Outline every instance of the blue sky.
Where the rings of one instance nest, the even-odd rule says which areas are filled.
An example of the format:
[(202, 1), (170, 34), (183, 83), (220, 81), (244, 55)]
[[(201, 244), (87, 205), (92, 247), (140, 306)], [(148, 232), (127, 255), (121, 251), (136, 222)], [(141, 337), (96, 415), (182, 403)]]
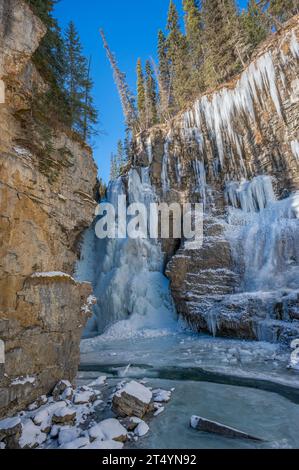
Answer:
[[(112, 51), (116, 54), (120, 68), (126, 73), (131, 88), (135, 91), (135, 84), (136, 80), (135, 69), (138, 56), (144, 61), (151, 56), (155, 58), (156, 52), (158, 29), (165, 27), (169, 0), (110, 0), (60, 0), (56, 8), (56, 15), (62, 28), (66, 26), (70, 20), (74, 21), (79, 32), (84, 49), (85, 54), (92, 57), (92, 74), (95, 85), (94, 90), (95, 103), (100, 112), (100, 127), (104, 134), (97, 136), (94, 140), (94, 155), (99, 168), (99, 174), (107, 182), (109, 178), (110, 160), (110, 154), (116, 150), (117, 140), (124, 137), (124, 125), (122, 112), (117, 92), (113, 80), (112, 73), (103, 48), (98, 29), (103, 28)], [(240, 7), (246, 6), (247, 0), (239, 0)], [(177, 5), (181, 11), (181, 0), (176, 0)]]

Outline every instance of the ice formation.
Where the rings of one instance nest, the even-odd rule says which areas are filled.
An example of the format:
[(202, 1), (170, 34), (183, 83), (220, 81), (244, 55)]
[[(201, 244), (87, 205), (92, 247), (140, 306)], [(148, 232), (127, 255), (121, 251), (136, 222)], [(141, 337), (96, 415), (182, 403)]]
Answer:
[(239, 185), (235, 183), (230, 183), (227, 188), (228, 200), (232, 207), (229, 214), (229, 219), (232, 226), (239, 227), (239, 231), (233, 231), (231, 242), (236, 261), (240, 266), (240, 262), (243, 258), (244, 278), (242, 287), (245, 292), (262, 291), (271, 291), (277, 289), (299, 289), (299, 193), (295, 193), (288, 198), (280, 201), (276, 200), (272, 185), (271, 178), (267, 176), (258, 176), (250, 182), (244, 181)]
[(298, 163), (299, 163), (299, 141), (297, 140), (291, 142), (291, 146), (292, 152)]
[(166, 193), (170, 188), (170, 182), (168, 173), (169, 157), (169, 146), (171, 142), (171, 133), (166, 136), (164, 147), (164, 153), (162, 163), (161, 181), (162, 185), (163, 193)]
[[(86, 234), (83, 250), (83, 256), (77, 267), (77, 277), (81, 280), (93, 281), (94, 293), (97, 299), (97, 304), (94, 309), (94, 315), (87, 327), (86, 335), (91, 335), (103, 333), (116, 337), (126, 337), (138, 334), (150, 335), (162, 330), (166, 332), (172, 329), (176, 324), (173, 304), (169, 290), (169, 283), (162, 273), (163, 269), (163, 257), (159, 243), (149, 238), (145, 239), (108, 239), (102, 240), (96, 239), (93, 231)], [(127, 197), (128, 203), (141, 202), (148, 208), (150, 203), (155, 201), (156, 196), (151, 186), (148, 169), (143, 168), (140, 175), (136, 170), (131, 170), (128, 177), (128, 192)], [(118, 196), (126, 195), (125, 187), (121, 178), (110, 183), (107, 196), (108, 201), (117, 207)], [(89, 261), (93, 256), (95, 260), (90, 266)]]
[(254, 122), (256, 118), (255, 113), (255, 104), (263, 105), (263, 97), (271, 97), (276, 111), (279, 116), (282, 116), (279, 93), (276, 83), (276, 75), (271, 53), (267, 52), (250, 65), (248, 69), (244, 71), (233, 89), (225, 87), (216, 93), (211, 97), (205, 96), (196, 101), (194, 107), (183, 115), (182, 128), (189, 129), (193, 132), (196, 128), (197, 141), (201, 143), (204, 139), (204, 124), (206, 125), (209, 135), (216, 143), (219, 159), (222, 166), (225, 158), (225, 142), (228, 141), (236, 147), (241, 163), (243, 167), (240, 137), (234, 124), (236, 115), (248, 115)]

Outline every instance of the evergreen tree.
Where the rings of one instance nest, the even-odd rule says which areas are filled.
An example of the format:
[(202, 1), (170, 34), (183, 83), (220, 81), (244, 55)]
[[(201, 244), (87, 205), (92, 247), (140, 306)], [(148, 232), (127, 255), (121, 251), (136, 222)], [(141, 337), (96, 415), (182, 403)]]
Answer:
[(117, 144), (117, 148), (116, 161), (117, 171), (118, 175), (120, 175), (124, 167), (126, 162), (124, 146), (122, 141), (120, 138)]
[(125, 74), (119, 69), (116, 59), (114, 55), (111, 51), (109, 47), (103, 29), (100, 32), (103, 42), (104, 47), (107, 53), (108, 58), (114, 73), (114, 78), (119, 94), (125, 118), (127, 126), (135, 132), (140, 130), (138, 122), (138, 117), (135, 104), (135, 100), (128, 86)]
[(99, 181), (98, 188), (98, 192), (100, 199), (100, 201), (104, 199), (106, 196), (107, 187), (102, 178), (100, 178)]
[(150, 61), (147, 61), (146, 64), (146, 105), (147, 127), (151, 127), (153, 125), (157, 124), (158, 120), (157, 103), (157, 90), (156, 83), (154, 78), (153, 71)]
[(64, 89), (66, 64), (64, 44), (63, 38), (57, 21), (53, 15), (54, 8), (58, 0), (26, 0), (36, 15), (40, 18), (47, 28), (46, 33), (33, 57), (33, 60), (39, 72), (50, 88), (43, 96), (36, 97), (36, 102), (39, 112), (39, 118), (46, 120), (58, 120), (64, 124), (69, 125), (69, 111), (67, 94)]
[(132, 152), (131, 145), (131, 136), (130, 131), (127, 127), (124, 143), (124, 149), (126, 162), (127, 164), (130, 160), (131, 162), (131, 156)]
[(245, 32), (242, 27), (240, 19), (238, 15), (236, 5), (234, 0), (202, 0), (204, 28), (205, 60), (205, 78), (206, 86), (214, 86), (231, 77), (242, 68), (248, 56), (248, 47), (246, 40)]
[(248, 4), (247, 11), (243, 12), (241, 19), (242, 20), (244, 29), (247, 36), (247, 40), (249, 45), (249, 53), (251, 53), (257, 45), (266, 38), (268, 31), (267, 25), (263, 14), (260, 9), (256, 0), (249, 0)]
[(287, 20), (297, 13), (299, 12), (299, 1), (297, 0), (270, 0), (269, 3), (269, 12), (272, 17), (276, 18), (279, 22), (283, 22)]
[(185, 25), (190, 65), (190, 78), (191, 86), (194, 85), (194, 92), (196, 93), (203, 90), (204, 85), (203, 68), (204, 59), (203, 42), (203, 31), (201, 13), (199, 7), (199, 0), (183, 0), (183, 6), (185, 13)]
[(110, 180), (112, 181), (118, 178), (118, 171), (116, 157), (113, 153), (111, 153), (110, 166)]
[(90, 75), (91, 63), (91, 57), (88, 64), (88, 66), (86, 69), (86, 75), (83, 84), (85, 97), (83, 107), (83, 120), (82, 133), (83, 139), (86, 143), (92, 135), (97, 134), (96, 128), (95, 127), (98, 123), (98, 112), (94, 105), (92, 93), (93, 87), (93, 82)]
[(170, 70), (170, 64), (168, 56), (168, 52), (167, 41), (164, 33), (160, 30), (158, 34), (158, 51), (159, 67), (158, 80), (159, 84), (160, 104), (160, 113), (162, 116), (166, 116), (168, 111), (170, 100), (171, 89)]
[(65, 34), (65, 42), (67, 66), (66, 83), (70, 105), (70, 119), (71, 125), (74, 129), (78, 130), (82, 128), (82, 104), (84, 97), (84, 87), (83, 87), (86, 74), (86, 60), (83, 58), (81, 42), (77, 31), (72, 20), (69, 24)]
[(172, 0), (171, 0), (169, 8), (167, 25), (168, 35), (167, 41), (168, 49), (168, 55), (170, 63), (170, 94), (169, 107), (172, 112), (177, 112), (182, 107), (183, 107), (190, 98), (190, 86), (188, 64), (188, 50), (186, 38), (182, 33), (180, 29), (178, 12), (175, 5)]
[(144, 128), (145, 123), (146, 119), (146, 100), (145, 89), (144, 76), (142, 66), (141, 59), (138, 59), (137, 66), (137, 103), (139, 116), (139, 120), (141, 125), (141, 128)]
[(70, 22), (65, 34), (65, 44), (67, 64), (66, 71), (66, 86), (69, 98), (70, 114), (70, 124), (73, 129), (79, 133), (83, 140), (87, 140), (93, 132), (93, 127), (97, 122), (97, 112), (94, 107), (91, 93), (93, 85), (90, 75), (90, 66), (83, 54), (83, 50), (79, 35), (73, 22)]

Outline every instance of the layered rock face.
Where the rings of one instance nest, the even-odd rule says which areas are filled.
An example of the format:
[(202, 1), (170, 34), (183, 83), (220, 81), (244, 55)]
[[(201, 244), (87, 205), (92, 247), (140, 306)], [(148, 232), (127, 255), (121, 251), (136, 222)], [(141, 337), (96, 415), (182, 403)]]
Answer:
[(53, 129), (50, 145), (36, 133), (29, 133), (24, 117), (30, 108), (33, 91), (47, 89), (30, 59), (45, 32), (45, 28), (26, 4), (18, 0), (0, 0), (0, 79), (5, 83), (5, 103), (0, 105), (0, 336), (5, 345), (5, 360), (4, 373), (0, 378), (0, 417), (21, 408), (42, 394), (48, 393), (62, 377), (74, 380), (79, 360), (79, 342), (88, 314), (88, 308), (84, 308), (91, 293), (91, 287), (87, 284), (77, 284), (71, 276), (78, 254), (78, 242), (82, 233), (91, 223), (96, 205), (94, 198), (97, 176), (97, 171), (90, 149), (77, 142), (72, 135), (68, 135)]
[(168, 125), (156, 127), (138, 138), (136, 144), (136, 167), (149, 167), (150, 177), (161, 202), (202, 202), (204, 206), (204, 239), (202, 249), (188, 250), (184, 241), (180, 241), (179, 250), (173, 241), (164, 240), (163, 245), (167, 260), (171, 259), (166, 268), (177, 310), (196, 330), (224, 336), (287, 342), (299, 335), (299, 213), (298, 209), (299, 171), (299, 16), (292, 19), (281, 32), (271, 37), (257, 52), (250, 65), (234, 80), (203, 96)]

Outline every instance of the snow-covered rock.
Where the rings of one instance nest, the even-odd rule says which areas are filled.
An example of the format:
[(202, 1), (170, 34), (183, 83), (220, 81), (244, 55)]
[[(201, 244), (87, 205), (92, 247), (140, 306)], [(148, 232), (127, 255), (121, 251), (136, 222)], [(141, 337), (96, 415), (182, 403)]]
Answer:
[(149, 431), (149, 426), (143, 421), (141, 421), (138, 425), (134, 432), (134, 434), (138, 437), (142, 437), (146, 435)]
[(93, 381), (89, 384), (89, 387), (98, 387), (102, 386), (106, 384), (107, 378), (106, 376), (100, 376), (99, 378)]
[(23, 449), (33, 449), (38, 447), (44, 443), (47, 439), (47, 435), (41, 431), (40, 427), (36, 426), (30, 418), (24, 423), (22, 425), (22, 432), (21, 437), (19, 441), (20, 447)]
[(130, 433), (130, 431), (134, 431), (136, 428), (142, 421), (140, 418), (134, 417), (128, 417), (122, 420), (121, 419), (121, 423)]
[(42, 396), (38, 398), (35, 402), (30, 405), (29, 404), (28, 410), (30, 411), (34, 411), (38, 409), (42, 406), (46, 404), (48, 401), (48, 399), (46, 395), (42, 395)]
[(22, 429), (21, 420), (18, 416), (13, 418), (8, 418), (0, 421), (0, 441), (5, 441), (9, 448), (18, 448), (19, 446), (19, 440), (21, 433)]
[(14, 417), (12, 418), (8, 418), (0, 421), (0, 432), (6, 431), (10, 431), (15, 430), (15, 428), (21, 424), (21, 419), (18, 417)]
[(75, 424), (77, 412), (75, 408), (71, 408), (66, 406), (62, 408), (61, 408), (54, 412), (52, 419), (53, 424), (70, 425), (71, 425)]
[(155, 406), (154, 418), (155, 417), (159, 416), (163, 411), (164, 413), (165, 408), (166, 407), (164, 407), (160, 404), (159, 403), (155, 403), (154, 407)]
[(143, 385), (135, 381), (132, 381), (124, 385), (124, 387), (119, 390), (114, 394), (112, 404), (112, 409), (114, 413), (118, 416), (124, 417), (129, 416), (134, 416), (142, 418), (151, 410), (151, 404), (153, 396), (151, 390)]
[(61, 428), (61, 426), (55, 425), (53, 425), (50, 432), (50, 436), (52, 439), (56, 439), (59, 435)]
[(122, 442), (118, 442), (114, 440), (107, 440), (105, 441), (97, 440), (83, 448), (85, 449), (98, 450), (119, 450), (123, 449), (124, 445)]
[(92, 390), (84, 389), (86, 390), (79, 390), (79, 391), (75, 393), (73, 400), (74, 404), (77, 405), (91, 403), (95, 401), (97, 397), (97, 394)]
[(89, 445), (90, 444), (89, 439), (84, 437), (81, 437), (59, 447), (59, 449), (66, 450), (74, 450), (83, 448)]
[(59, 445), (62, 446), (69, 443), (75, 441), (78, 437), (79, 439), (81, 431), (79, 428), (75, 427), (64, 427), (60, 429), (58, 439)]
[(107, 419), (98, 424), (97, 430), (94, 432), (94, 436), (98, 431), (98, 435), (103, 437), (104, 440), (113, 440), (121, 442), (125, 442), (127, 439), (128, 434), (126, 429), (120, 423), (117, 419), (116, 419), (110, 418), (112, 419)]
[[(56, 401), (61, 399), (63, 394), (65, 395), (66, 390), (69, 390), (68, 395), (70, 394), (70, 390), (73, 390), (70, 382), (65, 380), (62, 380), (58, 382), (53, 391), (52, 394), (53, 397)], [(63, 399), (70, 399), (68, 398), (64, 396)]]
[(161, 389), (157, 389), (153, 391), (153, 396), (154, 402), (159, 403), (167, 403), (170, 401), (172, 393), (170, 392), (172, 391), (168, 391)]
[(98, 424), (90, 428), (88, 432), (91, 440), (92, 441), (98, 440), (99, 441), (104, 441), (105, 439), (105, 435), (102, 429), (100, 424)]

